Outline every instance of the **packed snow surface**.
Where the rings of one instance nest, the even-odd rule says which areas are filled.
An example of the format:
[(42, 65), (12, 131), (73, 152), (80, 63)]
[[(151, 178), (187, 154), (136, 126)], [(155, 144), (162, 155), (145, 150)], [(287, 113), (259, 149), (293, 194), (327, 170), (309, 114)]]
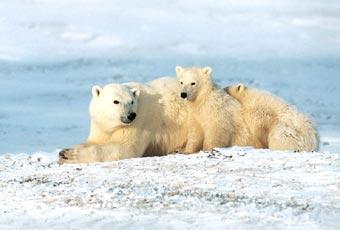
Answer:
[(139, 158), (107, 163), (64, 165), (59, 166), (54, 158), (45, 154), (23, 155), (5, 155), (0, 158), (0, 214), (0, 227), (4, 229), (13, 226), (20, 228), (53, 228), (72, 227), (89, 229), (111, 227), (119, 229), (181, 229), (185, 228), (222, 229), (229, 227), (238, 229), (258, 227), (286, 229), (337, 229), (340, 225), (340, 155), (329, 153), (295, 153), (264, 150), (255, 150), (251, 148), (229, 148), (189, 155), (171, 155), (163, 157)]

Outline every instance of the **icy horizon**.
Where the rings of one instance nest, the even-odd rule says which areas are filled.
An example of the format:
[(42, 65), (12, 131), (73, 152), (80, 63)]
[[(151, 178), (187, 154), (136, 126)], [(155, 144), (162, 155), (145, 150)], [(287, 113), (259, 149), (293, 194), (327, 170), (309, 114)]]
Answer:
[(178, 57), (243, 58), (259, 59), (270, 58), (340, 58), (340, 2), (336, 1), (306, 0), (301, 1), (285, 0), (274, 1), (264, 0), (193, 1), (146, 1), (75, 0), (71, 1), (61, 0), (57, 1), (49, 0), (14, 0), (0, 2), (0, 61), (58, 60), (84, 58), (114, 57), (161, 58)]

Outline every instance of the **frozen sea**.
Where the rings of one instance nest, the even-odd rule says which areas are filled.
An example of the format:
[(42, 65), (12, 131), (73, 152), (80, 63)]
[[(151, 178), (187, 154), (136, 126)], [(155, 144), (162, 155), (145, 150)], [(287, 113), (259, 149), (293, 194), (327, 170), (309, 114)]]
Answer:
[[(202, 228), (287, 228), (336, 229), (340, 227), (340, 161), (340, 2), (335, 0), (324, 1), (318, 0), (276, 0), (179, 1), (175, 0), (157, 1), (63, 0), (3, 0), (0, 4), (0, 229), (48, 227), (58, 229), (63, 227), (132, 228)], [(246, 148), (221, 149), (219, 153), (201, 153), (190, 156), (174, 156), (125, 160), (121, 162), (59, 167), (56, 163), (57, 150), (85, 141), (89, 130), (88, 106), (92, 85), (131, 81), (145, 82), (161, 76), (175, 76), (175, 65), (190, 66), (212, 66), (214, 80), (221, 86), (241, 82), (273, 92), (313, 117), (321, 135), (320, 153), (298, 154)]]

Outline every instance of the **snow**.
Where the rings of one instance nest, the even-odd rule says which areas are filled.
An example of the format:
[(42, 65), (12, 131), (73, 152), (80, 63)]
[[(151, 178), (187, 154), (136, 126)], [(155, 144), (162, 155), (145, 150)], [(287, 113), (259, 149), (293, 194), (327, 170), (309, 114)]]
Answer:
[(42, 153), (30, 155), (5, 155), (0, 158), (1, 172), (0, 185), (2, 193), (0, 197), (0, 227), (5, 228), (13, 225), (19, 228), (58, 228), (67, 227), (104, 228), (110, 226), (117, 228), (140, 228), (148, 226), (152, 229), (163, 228), (184, 228), (191, 227), (215, 229), (257, 227), (266, 228), (309, 229), (336, 229), (340, 223), (340, 154), (326, 153), (294, 153), (233, 147), (228, 149), (218, 149), (209, 153), (202, 152), (191, 155), (171, 155), (163, 157), (139, 158), (107, 163), (68, 165), (59, 166), (56, 162), (55, 155), (51, 156)]
[[(65, 228), (169, 228), (184, 229), (188, 228), (211, 229), (240, 228), (337, 229), (340, 225), (340, 171), (339, 167), (340, 137), (340, 2), (336, 0), (323, 1), (319, 0), (258, 0), (226, 1), (202, 0), (190, 1), (168, 0), (161, 1), (81, 0), (12, 0), (0, 2), (0, 222), (0, 229)], [(124, 160), (118, 162), (59, 166), (56, 161), (58, 149), (80, 143), (86, 139), (89, 127), (87, 106), (91, 95), (91, 85), (133, 81), (146, 82), (160, 76), (174, 76), (176, 65), (212, 66), (214, 80), (221, 86), (239, 82), (271, 91), (312, 116), (321, 134), (321, 144), (319, 153), (294, 153), (244, 148), (219, 149), (219, 152)]]

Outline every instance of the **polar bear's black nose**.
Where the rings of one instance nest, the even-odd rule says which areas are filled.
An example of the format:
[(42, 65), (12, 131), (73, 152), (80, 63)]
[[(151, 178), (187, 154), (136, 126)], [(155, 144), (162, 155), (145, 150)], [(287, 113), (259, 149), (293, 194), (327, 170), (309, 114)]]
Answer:
[(133, 121), (136, 117), (136, 113), (132, 112), (133, 113), (129, 113), (127, 117), (130, 121)]
[(183, 92), (182, 91), (181, 96), (184, 100), (187, 96), (187, 93)]

